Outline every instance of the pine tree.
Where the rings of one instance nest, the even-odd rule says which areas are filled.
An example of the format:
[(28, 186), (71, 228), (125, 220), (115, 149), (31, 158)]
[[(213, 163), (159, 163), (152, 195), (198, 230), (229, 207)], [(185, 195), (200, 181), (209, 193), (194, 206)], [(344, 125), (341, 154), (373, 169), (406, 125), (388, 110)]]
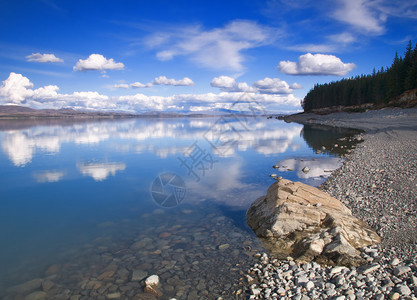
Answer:
[(417, 44), (413, 50), (411, 40), (407, 46), (404, 54), (404, 58), (395, 53), (394, 59), (392, 65), (388, 68), (381, 68), (378, 72), (374, 69), (371, 75), (364, 75), (343, 79), (339, 81), (321, 85), (317, 84), (311, 89), (302, 102), (304, 111), (311, 111), (312, 109), (343, 105), (342, 106), (358, 105), (368, 103), (373, 103), (379, 105), (383, 103), (387, 103), (393, 98), (400, 95), (407, 90), (417, 88)]

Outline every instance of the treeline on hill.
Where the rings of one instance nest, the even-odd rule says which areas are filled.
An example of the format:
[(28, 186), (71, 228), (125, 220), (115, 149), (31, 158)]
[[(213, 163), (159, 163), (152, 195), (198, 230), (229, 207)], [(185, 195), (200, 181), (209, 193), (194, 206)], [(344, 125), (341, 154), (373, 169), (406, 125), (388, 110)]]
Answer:
[(417, 46), (413, 49), (410, 41), (405, 52), (404, 57), (400, 57), (396, 54), (391, 67), (377, 71), (374, 70), (372, 75), (363, 75), (321, 85), (317, 84), (309, 92), (301, 103), (303, 108), (306, 112), (318, 109), (336, 106), (352, 106), (365, 104), (369, 103), (377, 105), (387, 104), (390, 100), (408, 90), (417, 88)]

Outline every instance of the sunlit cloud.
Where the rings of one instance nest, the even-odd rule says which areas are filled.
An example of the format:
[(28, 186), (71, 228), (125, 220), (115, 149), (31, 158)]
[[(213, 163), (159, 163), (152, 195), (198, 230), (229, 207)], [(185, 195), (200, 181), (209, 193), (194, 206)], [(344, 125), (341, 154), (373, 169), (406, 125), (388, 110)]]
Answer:
[(98, 70), (102, 71), (109, 70), (117, 70), (124, 69), (124, 64), (119, 62), (117, 64), (112, 58), (110, 59), (105, 58), (103, 55), (99, 54), (92, 54), (85, 60), (79, 59), (75, 66), (73, 68), (74, 71), (81, 71)]
[(129, 85), (131, 86), (129, 87), (134, 88), (145, 88), (152, 87), (152, 83), (148, 83), (144, 84), (139, 82), (135, 82)]
[(210, 86), (219, 88), (224, 92), (256, 92), (256, 89), (252, 87), (249, 87), (247, 83), (243, 82), (237, 83), (234, 78), (227, 76), (219, 76), (219, 77), (212, 78), (214, 79), (210, 82)]
[(257, 88), (258, 92), (264, 94), (290, 94), (294, 91), (293, 90), (288, 84), (288, 83), (277, 78), (268, 78), (254, 82), (254, 87)]
[(190, 86), (194, 85), (194, 83), (190, 78), (186, 77), (180, 80), (170, 79), (169, 79), (165, 76), (160, 76), (156, 78), (155, 78), (153, 82), (153, 84), (160, 85), (164, 85), (183, 86)]
[(59, 94), (59, 86), (51, 85), (33, 89), (33, 85), (27, 77), (12, 72), (0, 87), (0, 103), (22, 105), (34, 108), (52, 108), (56, 109), (65, 108), (111, 111), (120, 111), (136, 113), (151, 111), (184, 112), (213, 112), (230, 109), (234, 104), (245, 98), (263, 105), (265, 111), (278, 109), (296, 111), (300, 106), (300, 99), (291, 94), (284, 94), (291, 89), (286, 82), (278, 79), (271, 79), (269, 86), (271, 90), (266, 89), (266, 79), (258, 82), (259, 88), (249, 86), (245, 83), (236, 83), (228, 86), (226, 81), (227, 77), (219, 77), (216, 85), (227, 91), (219, 93), (189, 94), (175, 94), (171, 96), (150, 96), (139, 93), (134, 95), (117, 96), (111, 97), (92, 91), (73, 92), (72, 94)]
[(319, 54), (315, 54), (307, 53), (299, 57), (298, 62), (286, 61), (280, 61), (278, 67), (279, 71), (289, 75), (332, 75), (343, 76), (345, 75), (356, 67), (356, 65), (352, 63), (343, 63), (340, 58), (332, 55)]

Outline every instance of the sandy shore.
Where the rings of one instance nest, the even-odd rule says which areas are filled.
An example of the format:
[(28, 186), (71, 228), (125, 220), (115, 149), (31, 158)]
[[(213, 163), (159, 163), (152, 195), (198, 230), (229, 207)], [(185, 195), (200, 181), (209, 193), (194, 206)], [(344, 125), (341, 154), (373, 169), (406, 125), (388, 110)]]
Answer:
[(382, 244), (373, 247), (362, 249), (362, 256), (369, 263), (358, 268), (331, 267), (321, 266), (315, 263), (299, 265), (290, 260), (286, 261), (277, 261), (263, 254), (258, 263), (249, 270), (247, 277), (249, 284), (248, 299), (255, 299), (396, 299), (417, 299), (417, 108), (409, 109), (394, 108), (355, 114), (339, 113), (321, 116), (312, 114), (303, 114), (286, 117), (286, 121), (307, 124), (317, 124), (360, 129), (364, 130), (363, 140), (352, 153), (347, 156), (343, 166), (334, 172), (320, 188), (346, 204), (352, 211), (354, 215), (367, 222), (382, 236)]

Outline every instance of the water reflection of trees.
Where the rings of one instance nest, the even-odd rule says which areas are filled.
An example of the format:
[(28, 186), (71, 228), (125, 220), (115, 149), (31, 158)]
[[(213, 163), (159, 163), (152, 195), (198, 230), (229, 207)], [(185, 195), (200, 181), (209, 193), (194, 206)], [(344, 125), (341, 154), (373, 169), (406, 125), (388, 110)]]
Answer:
[(318, 151), (330, 154), (337, 155), (345, 155), (360, 142), (354, 137), (363, 131), (357, 129), (341, 128), (322, 125), (310, 124), (306, 124), (302, 130), (301, 135), (309, 146), (316, 152)]

